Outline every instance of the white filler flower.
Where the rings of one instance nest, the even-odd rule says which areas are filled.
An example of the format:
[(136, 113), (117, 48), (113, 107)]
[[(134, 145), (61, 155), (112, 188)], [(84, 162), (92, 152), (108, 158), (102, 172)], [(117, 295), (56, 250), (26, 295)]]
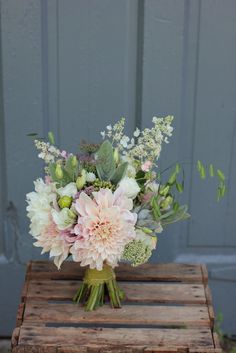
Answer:
[(57, 191), (57, 192), (60, 196), (61, 197), (66, 196), (73, 197), (77, 194), (77, 190), (76, 183), (72, 182), (68, 184), (64, 187), (59, 188)]
[(68, 208), (63, 208), (63, 209), (59, 211), (59, 212), (54, 209), (53, 208), (51, 212), (53, 220), (56, 224), (59, 230), (64, 230), (69, 228), (74, 224), (76, 216), (75, 213)]

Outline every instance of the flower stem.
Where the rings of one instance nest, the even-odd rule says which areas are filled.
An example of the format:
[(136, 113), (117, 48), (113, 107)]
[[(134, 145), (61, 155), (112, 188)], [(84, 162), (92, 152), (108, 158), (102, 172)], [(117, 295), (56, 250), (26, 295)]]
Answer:
[(104, 265), (103, 271), (98, 271), (94, 269), (87, 269), (84, 277), (83, 282), (80, 287), (77, 291), (73, 299), (74, 303), (82, 303), (85, 307), (85, 311), (91, 311), (96, 309), (101, 306), (105, 303), (105, 290), (108, 294), (108, 297), (112, 308), (121, 308), (121, 300), (124, 299), (124, 293), (119, 287), (116, 281), (115, 274), (112, 268), (108, 265)]

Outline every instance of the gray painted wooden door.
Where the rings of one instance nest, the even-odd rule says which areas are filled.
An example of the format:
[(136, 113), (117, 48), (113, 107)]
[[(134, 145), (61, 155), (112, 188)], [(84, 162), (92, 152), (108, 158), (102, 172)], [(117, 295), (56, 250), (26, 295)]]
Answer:
[(1, 0), (1, 42), (0, 109), (0, 197), (0, 286), (0, 335), (9, 335), (14, 325), (16, 310), (24, 275), (25, 263), (31, 259), (40, 258), (39, 251), (32, 247), (32, 240), (28, 233), (28, 223), (25, 210), (25, 194), (33, 189), (32, 181), (42, 173), (42, 165), (37, 158), (31, 142), (25, 134), (34, 131), (45, 135), (48, 130), (54, 130), (58, 143), (66, 149), (76, 149), (81, 138), (97, 141), (100, 129), (123, 116), (127, 117), (128, 132), (136, 126), (149, 126), (153, 115), (175, 114), (175, 131), (171, 144), (166, 146), (162, 156), (161, 168), (177, 160), (191, 162), (199, 158), (205, 161), (212, 161), (227, 173), (229, 191), (226, 198), (219, 204), (215, 203), (214, 187), (206, 181), (200, 183), (190, 163), (185, 165), (188, 178), (184, 199), (190, 203), (191, 221), (171, 227), (159, 238), (159, 249), (152, 261), (204, 262), (208, 264), (216, 309), (224, 314), (224, 329), (229, 333), (236, 333), (235, 309), (236, 283), (236, 190), (235, 186), (236, 174), (236, 101), (235, 97), (236, 87), (236, 0), (118, 0)]

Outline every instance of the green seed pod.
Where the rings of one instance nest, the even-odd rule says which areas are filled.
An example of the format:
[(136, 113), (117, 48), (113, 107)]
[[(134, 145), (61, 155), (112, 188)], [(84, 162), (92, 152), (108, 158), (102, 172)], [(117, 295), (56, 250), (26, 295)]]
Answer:
[(176, 179), (176, 172), (174, 172), (170, 177), (168, 181), (169, 184), (171, 185), (175, 183)]
[(64, 208), (69, 208), (71, 205), (72, 201), (72, 197), (66, 196), (64, 196), (60, 198), (58, 202), (58, 204), (61, 209)]
[(141, 230), (146, 234), (151, 234), (154, 232), (152, 230), (146, 227), (142, 227)]
[(169, 191), (170, 187), (169, 185), (165, 185), (161, 186), (159, 193), (161, 196), (166, 196)]
[(173, 201), (173, 198), (171, 196), (167, 196), (166, 199), (163, 200), (160, 205), (161, 207), (161, 208), (165, 209), (169, 206), (170, 206)]
[(115, 148), (113, 155), (115, 163), (117, 164), (119, 161), (119, 153), (117, 148)]
[(86, 182), (86, 171), (83, 169), (81, 173), (81, 176), (78, 177), (76, 181), (76, 185), (78, 189), (78, 190), (82, 189)]
[(78, 164), (78, 160), (77, 160), (76, 156), (73, 156), (71, 159), (71, 164), (73, 168), (76, 168)]
[(63, 171), (60, 164), (58, 164), (56, 165), (55, 174), (58, 179), (62, 179), (63, 177)]

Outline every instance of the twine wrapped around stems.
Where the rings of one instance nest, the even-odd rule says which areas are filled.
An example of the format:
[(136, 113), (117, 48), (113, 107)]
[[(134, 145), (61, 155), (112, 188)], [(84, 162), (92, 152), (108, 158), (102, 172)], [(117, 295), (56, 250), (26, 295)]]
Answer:
[(124, 299), (124, 293), (119, 287), (116, 281), (116, 277), (113, 268), (106, 264), (105, 263), (101, 271), (94, 269), (87, 268), (85, 274), (82, 284), (74, 296), (73, 301), (77, 303), (81, 303), (85, 305), (85, 310), (90, 311), (94, 310), (101, 306), (105, 303), (105, 295), (107, 294), (110, 301), (111, 306), (114, 308), (121, 308), (121, 300)]

